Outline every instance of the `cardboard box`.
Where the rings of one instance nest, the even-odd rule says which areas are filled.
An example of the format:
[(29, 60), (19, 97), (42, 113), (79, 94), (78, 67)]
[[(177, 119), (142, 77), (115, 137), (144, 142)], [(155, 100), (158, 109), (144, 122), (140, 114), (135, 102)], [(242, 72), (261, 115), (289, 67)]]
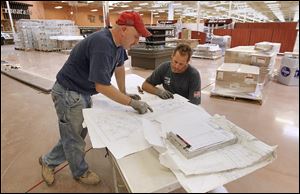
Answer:
[(191, 39), (191, 30), (187, 29), (182, 29), (181, 39)]
[(175, 41), (179, 44), (183, 43), (189, 45), (192, 49), (197, 47), (198, 43), (199, 45), (199, 40), (197, 39), (179, 39)]
[(279, 53), (281, 45), (281, 43), (265, 42), (260, 42), (255, 44), (255, 48), (254, 49), (258, 51), (267, 52), (271, 52), (269, 53), (273, 52), (277, 54), (276, 55)]
[(217, 69), (216, 78), (215, 88), (218, 90), (223, 90), (221, 89), (229, 90), (236, 93), (236, 92), (241, 93), (250, 93), (255, 92), (258, 81), (259, 73), (259, 68), (255, 66), (246, 65), (237, 63), (224, 63)]
[(277, 56), (276, 52), (264, 52), (256, 50), (254, 46), (240, 46), (225, 50), (224, 63), (239, 63), (243, 64), (256, 66), (260, 68), (259, 81), (260, 84), (265, 84), (269, 81), (270, 80), (268, 79), (273, 77), (273, 72), (275, 64), (276, 56)]

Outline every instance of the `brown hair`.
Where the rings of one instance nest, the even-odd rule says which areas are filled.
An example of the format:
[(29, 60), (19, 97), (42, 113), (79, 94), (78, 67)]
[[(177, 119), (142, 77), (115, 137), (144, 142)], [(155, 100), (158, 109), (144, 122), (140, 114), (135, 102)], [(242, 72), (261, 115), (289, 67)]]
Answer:
[(173, 52), (173, 56), (177, 53), (175, 52), (179, 52), (180, 55), (186, 56), (186, 55), (188, 56), (188, 60), (186, 61), (189, 61), (192, 55), (192, 51), (193, 52), (190, 46), (186, 44), (182, 44), (182, 43), (178, 45)]

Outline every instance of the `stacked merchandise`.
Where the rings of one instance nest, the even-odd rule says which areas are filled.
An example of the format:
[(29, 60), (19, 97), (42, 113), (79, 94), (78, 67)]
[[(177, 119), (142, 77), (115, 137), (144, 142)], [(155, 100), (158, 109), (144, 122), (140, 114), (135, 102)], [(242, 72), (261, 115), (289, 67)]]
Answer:
[(31, 20), (21, 19), (16, 22), (16, 32), (14, 36), (15, 47), (16, 49), (29, 50), (34, 49), (34, 45), (33, 28), (37, 27), (41, 25), (41, 21), (37, 20)]
[(221, 57), (222, 57), (222, 51), (219, 46), (220, 45), (214, 44), (199, 44), (196, 48), (192, 49), (194, 50), (192, 57), (195, 57), (209, 59), (217, 59)]
[(225, 35), (227, 36), (220, 36), (214, 35), (211, 40), (212, 45), (213, 44), (216, 44), (220, 46), (218, 47), (220, 47), (222, 51), (222, 55), (226, 54), (225, 53), (225, 50), (230, 48), (231, 44), (231, 36)]
[(240, 46), (229, 49), (228, 48), (225, 52), (224, 62), (227, 63), (239, 63), (243, 64), (252, 65), (259, 67), (260, 72), (259, 75), (259, 84), (264, 85), (273, 77), (273, 72), (275, 64), (276, 57), (280, 48), (280, 44), (278, 43), (270, 43), (264, 42), (262, 43), (257, 43), (256, 46)]
[(59, 50), (57, 43), (57, 40), (50, 39), (51, 36), (68, 35), (70, 36), (79, 35), (79, 28), (75, 25), (73, 21), (67, 20), (27, 20), (23, 19), (17, 21), (16, 24), (17, 33), (15, 38), (16, 44), (15, 49), (31, 49), (33, 48), (40, 51), (48, 51)]
[(224, 63), (217, 69), (215, 86), (214, 91), (220, 93), (232, 94), (233, 96), (245, 94), (244, 95), (252, 94), (256, 93), (259, 74), (259, 67), (237, 63)]

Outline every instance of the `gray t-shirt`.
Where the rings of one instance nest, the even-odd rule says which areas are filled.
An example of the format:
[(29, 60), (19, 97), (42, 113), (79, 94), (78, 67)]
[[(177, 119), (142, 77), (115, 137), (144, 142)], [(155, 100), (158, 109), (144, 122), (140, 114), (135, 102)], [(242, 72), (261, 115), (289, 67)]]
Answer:
[(154, 71), (146, 80), (149, 83), (154, 86), (161, 84), (163, 84), (164, 89), (168, 90), (174, 94), (178, 94), (188, 99), (192, 103), (197, 105), (201, 103), (201, 80), (199, 72), (193, 67), (190, 64), (184, 73), (173, 73), (171, 69), (171, 63), (169, 62), (165, 62), (158, 67)]

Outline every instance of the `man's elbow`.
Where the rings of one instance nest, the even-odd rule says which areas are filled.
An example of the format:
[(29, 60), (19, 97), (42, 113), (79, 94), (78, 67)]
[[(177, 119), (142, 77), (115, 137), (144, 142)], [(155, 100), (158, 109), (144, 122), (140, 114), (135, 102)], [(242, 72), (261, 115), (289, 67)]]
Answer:
[(104, 94), (105, 92), (108, 88), (109, 86), (110, 88), (110, 84), (108, 85), (107, 85), (96, 83), (95, 86), (96, 91), (99, 93), (100, 93)]
[(147, 84), (150, 84), (146, 81), (144, 81), (142, 85), (142, 89), (145, 90), (147, 89)]

